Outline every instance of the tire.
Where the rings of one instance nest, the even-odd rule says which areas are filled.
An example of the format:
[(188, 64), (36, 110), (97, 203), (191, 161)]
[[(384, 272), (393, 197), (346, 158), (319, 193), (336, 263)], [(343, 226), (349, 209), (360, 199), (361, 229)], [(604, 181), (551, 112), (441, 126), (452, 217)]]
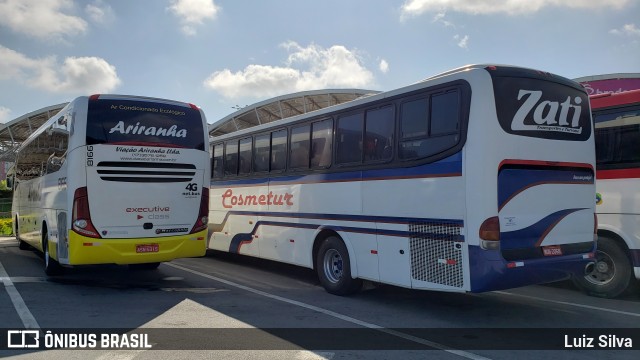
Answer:
[(606, 298), (613, 298), (620, 295), (632, 286), (634, 282), (632, 265), (623, 248), (613, 239), (601, 236), (597, 242), (596, 263), (588, 268), (584, 276), (573, 276), (573, 282), (578, 288), (590, 295)]
[(15, 237), (19, 244), (19, 249), (22, 250), (28, 250), (31, 248), (30, 245), (20, 239), (19, 234), (18, 219), (16, 216), (15, 220), (14, 225), (15, 223)]
[(352, 294), (359, 291), (362, 286), (362, 279), (352, 279), (349, 256), (346, 246), (340, 238), (335, 236), (330, 236), (323, 240), (319, 248), (316, 258), (316, 269), (320, 282), (327, 292), (340, 296)]
[(137, 271), (138, 270), (154, 270), (158, 268), (160, 264), (160, 262), (155, 262), (153, 263), (149, 263), (133, 264), (129, 264), (129, 269)]
[(45, 271), (46, 275), (51, 276), (59, 275), (63, 273), (63, 269), (58, 262), (51, 257), (49, 252), (49, 248), (47, 230), (45, 226), (43, 229), (43, 248), (45, 267)]

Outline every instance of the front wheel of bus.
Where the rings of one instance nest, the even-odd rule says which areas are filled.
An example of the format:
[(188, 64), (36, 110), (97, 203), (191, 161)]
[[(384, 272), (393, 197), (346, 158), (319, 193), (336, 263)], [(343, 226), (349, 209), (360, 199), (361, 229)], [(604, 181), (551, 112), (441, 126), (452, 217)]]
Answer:
[(351, 273), (349, 255), (346, 247), (342, 240), (335, 236), (331, 236), (323, 240), (318, 251), (316, 259), (316, 269), (320, 282), (327, 292), (337, 295), (347, 295), (357, 292), (362, 286), (362, 280), (351, 278)]
[(575, 284), (579, 288), (590, 295), (607, 298), (613, 298), (618, 296), (628, 289), (632, 283), (632, 279), (633, 269), (629, 259), (622, 248), (612, 239), (606, 237), (600, 236), (598, 240), (595, 263), (587, 268), (584, 276), (577, 276), (573, 278)]
[(19, 249), (22, 250), (26, 250), (30, 249), (30, 246), (24, 241), (20, 239), (18, 223), (18, 217), (16, 217), (15, 220), (14, 224), (15, 226), (15, 237), (19, 244)]
[(47, 233), (45, 227), (43, 230), (43, 247), (45, 267), (45, 271), (46, 275), (51, 276), (59, 275), (62, 273), (63, 269), (57, 261), (51, 258), (49, 250), (49, 245)]

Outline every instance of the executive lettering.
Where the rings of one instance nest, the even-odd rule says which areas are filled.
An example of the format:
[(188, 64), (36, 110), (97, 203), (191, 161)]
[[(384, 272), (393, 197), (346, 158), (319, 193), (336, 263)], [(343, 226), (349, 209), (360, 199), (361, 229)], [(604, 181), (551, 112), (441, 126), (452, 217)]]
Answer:
[(137, 213), (135, 212), (141, 213), (150, 212), (148, 213), (159, 212), (169, 212), (171, 207), (167, 207), (155, 206), (153, 207), (133, 207), (125, 208), (126, 212), (133, 213)]
[(268, 194), (254, 195), (234, 195), (232, 189), (227, 189), (222, 196), (222, 204), (224, 208), (232, 208), (235, 206), (267, 205), (268, 206), (290, 206), (294, 205), (293, 200), (294, 195), (290, 193), (280, 194), (274, 194), (271, 190)]

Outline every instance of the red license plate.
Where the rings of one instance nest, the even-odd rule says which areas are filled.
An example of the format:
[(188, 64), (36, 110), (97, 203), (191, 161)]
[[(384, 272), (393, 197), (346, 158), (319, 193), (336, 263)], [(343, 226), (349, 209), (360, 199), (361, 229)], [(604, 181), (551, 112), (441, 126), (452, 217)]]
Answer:
[(548, 246), (542, 247), (544, 257), (545, 256), (558, 256), (563, 255), (562, 252), (562, 250), (560, 246), (555, 245), (553, 246)]
[(136, 245), (136, 253), (144, 253), (159, 252), (159, 244), (143, 244), (139, 245)]

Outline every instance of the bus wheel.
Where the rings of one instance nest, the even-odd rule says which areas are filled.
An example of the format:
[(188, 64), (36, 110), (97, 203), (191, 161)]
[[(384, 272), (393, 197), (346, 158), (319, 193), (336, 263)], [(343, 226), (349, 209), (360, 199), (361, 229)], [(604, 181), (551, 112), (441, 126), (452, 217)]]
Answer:
[(15, 237), (19, 244), (19, 249), (22, 250), (26, 250), (30, 249), (30, 245), (25, 242), (26, 241), (21, 240), (19, 236), (18, 223), (18, 219), (16, 216), (14, 224), (15, 226)]
[(351, 273), (349, 255), (346, 247), (341, 239), (335, 236), (330, 236), (323, 240), (318, 251), (316, 259), (316, 269), (320, 282), (327, 292), (337, 295), (347, 295), (359, 291), (362, 286), (362, 280), (351, 278)]
[(63, 269), (58, 262), (51, 257), (49, 251), (48, 237), (47, 236), (46, 229), (45, 227), (43, 234), (44, 239), (43, 240), (44, 259), (45, 263), (45, 272), (48, 276), (52, 276), (59, 275), (63, 272)]
[(621, 294), (631, 286), (633, 269), (630, 262), (623, 249), (612, 239), (600, 236), (598, 240), (595, 263), (587, 268), (584, 276), (577, 276), (573, 277), (574, 284), (579, 288), (590, 295), (607, 298), (612, 298)]
[(128, 265), (130, 270), (154, 270), (158, 268), (160, 264), (160, 262), (156, 262), (152, 263), (146, 263), (134, 264), (130, 264)]

